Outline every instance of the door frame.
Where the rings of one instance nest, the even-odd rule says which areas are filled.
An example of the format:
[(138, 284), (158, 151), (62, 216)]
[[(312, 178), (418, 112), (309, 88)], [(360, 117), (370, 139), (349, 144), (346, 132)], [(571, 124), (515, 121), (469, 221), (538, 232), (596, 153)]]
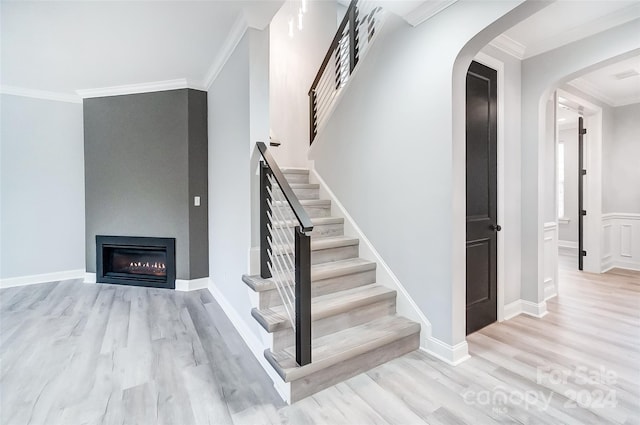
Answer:
[[(504, 227), (505, 208), (504, 205), (505, 188), (504, 133), (504, 62), (497, 59), (483, 52), (478, 52), (473, 60), (491, 68), (497, 71), (497, 162), (497, 223)], [(505, 230), (497, 232), (497, 321), (501, 322), (505, 320), (504, 315), (504, 309), (505, 305), (504, 298), (505, 263), (504, 258)], [(466, 324), (466, 311), (464, 321)]]
[[(584, 259), (584, 272), (601, 273), (602, 269), (601, 243), (602, 237), (602, 107), (590, 102), (579, 96), (558, 88), (556, 92), (558, 97), (562, 97), (583, 107), (584, 124), (587, 129), (585, 149), (585, 160), (584, 165), (587, 170), (584, 194), (584, 207), (587, 212), (583, 233), (584, 237), (584, 249), (588, 252)], [(556, 176), (554, 192), (557, 200), (557, 174)], [(556, 137), (556, 153), (559, 141)], [(555, 167), (557, 170), (557, 157), (555, 157)], [(555, 255), (557, 260), (558, 252), (556, 251)], [(557, 130), (557, 121), (555, 125)]]

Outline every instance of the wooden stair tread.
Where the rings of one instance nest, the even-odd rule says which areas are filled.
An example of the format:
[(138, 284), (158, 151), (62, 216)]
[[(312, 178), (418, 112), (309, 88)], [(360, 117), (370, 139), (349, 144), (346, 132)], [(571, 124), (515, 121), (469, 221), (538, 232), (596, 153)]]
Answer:
[[(347, 275), (363, 271), (372, 270), (376, 268), (376, 263), (360, 258), (351, 258), (353, 259), (342, 260), (318, 264), (311, 266), (311, 278), (312, 282), (329, 278)], [(242, 279), (249, 287), (258, 292), (274, 289), (276, 288), (275, 283), (270, 279), (264, 279), (257, 275), (249, 276), (244, 274)], [(313, 248), (313, 239), (312, 241), (312, 250)], [(342, 241), (336, 243), (343, 243)]]
[[(331, 202), (330, 200), (318, 199), (300, 199), (299, 201), (302, 206), (318, 206), (329, 207), (331, 206)], [(279, 205), (284, 204), (288, 204), (288, 202), (286, 201), (274, 201), (274, 204)]]
[[(370, 284), (353, 288), (312, 298), (311, 312), (312, 320), (318, 320), (343, 313), (396, 296), (396, 291), (390, 289), (378, 284)], [(252, 308), (252, 316), (269, 332), (274, 332), (292, 327), (283, 304), (265, 309)]]
[(285, 382), (295, 381), (333, 365), (340, 363), (392, 343), (410, 335), (420, 332), (420, 325), (401, 316), (386, 316), (361, 325), (353, 327), (312, 340), (312, 363), (301, 367), (295, 362), (295, 346), (273, 353), (269, 350), (265, 350), (265, 356)]
[[(311, 238), (311, 252), (315, 251), (359, 245), (359, 239), (346, 236), (329, 236), (331, 237), (315, 238)], [(293, 253), (293, 247), (289, 246), (277, 245), (273, 247), (273, 252), (276, 254)]]
[[(344, 219), (340, 217), (311, 217), (310, 220), (314, 226), (322, 225), (337, 224), (344, 224)], [(273, 220), (273, 226), (278, 228), (287, 227), (292, 227), (299, 226), (299, 223), (297, 219), (293, 219), (289, 220)]]

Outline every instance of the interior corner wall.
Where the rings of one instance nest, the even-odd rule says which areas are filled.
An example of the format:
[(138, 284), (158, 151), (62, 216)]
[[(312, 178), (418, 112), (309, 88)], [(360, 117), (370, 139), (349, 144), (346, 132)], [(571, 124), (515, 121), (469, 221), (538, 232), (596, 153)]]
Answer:
[[(419, 26), (411, 27), (399, 18), (390, 15), (344, 94), (324, 129), (317, 137), (311, 153), (316, 169), (381, 255), (432, 325), (433, 337), (452, 346), (464, 341), (464, 304), (464, 288), (454, 287), (454, 264), (464, 252), (464, 221), (453, 221), (463, 212), (453, 198), (464, 198), (464, 190), (460, 193), (452, 158), (459, 153), (460, 146), (453, 146), (454, 106), (452, 98), (453, 70), (459, 53), (472, 38), (516, 7), (518, 2), (457, 2)], [(478, 48), (488, 43), (490, 36)], [(464, 94), (464, 75), (461, 82)]]
[(520, 242), (521, 222), (521, 176), (520, 172), (521, 154), (521, 61), (514, 57), (497, 49), (491, 45), (487, 45), (480, 51), (504, 63), (504, 117), (503, 121), (504, 131), (503, 147), (504, 151), (504, 177), (504, 198), (497, 201), (504, 203), (504, 216), (501, 224), (504, 237), (504, 261), (505, 273), (503, 277), (504, 287), (504, 303), (508, 304), (520, 300), (521, 246)]
[(640, 103), (612, 108), (613, 116), (612, 135), (603, 145), (603, 213), (627, 213), (640, 214)]
[(82, 104), (38, 99), (1, 94), (0, 177), (0, 279), (20, 277), (84, 269), (84, 188)]
[(256, 30), (248, 29), (240, 41), (208, 91), (209, 167), (209, 264), (212, 289), (224, 298), (221, 302), (231, 306), (239, 316), (247, 319), (243, 325), (253, 329), (257, 338), (259, 325), (249, 316), (252, 306), (249, 290), (240, 278), (249, 272), (249, 253), (251, 246), (251, 220), (252, 179), (256, 170), (251, 169), (252, 152), (255, 141), (251, 141), (251, 94), (250, 86), (251, 70), (251, 33)]
[[(335, 1), (308, 1), (308, 12), (303, 17), (303, 30), (297, 30), (297, 10), (292, 11), (291, 3), (286, 2), (274, 17), (270, 25), (270, 108), (271, 128), (273, 136), (281, 141), (282, 145), (272, 151), (280, 166), (308, 167), (307, 153), (309, 145), (309, 101), (308, 92), (334, 36), (337, 28), (336, 21), (337, 7)], [(295, 21), (292, 38), (288, 33), (288, 20), (293, 17)]]
[(544, 301), (542, 256), (544, 212), (545, 205), (544, 194), (544, 170), (545, 146), (544, 142), (545, 122), (545, 104), (547, 97), (556, 87), (609, 61), (624, 57), (640, 49), (640, 39), (636, 36), (639, 19), (621, 25), (539, 55), (524, 60), (522, 64), (522, 260), (522, 299), (538, 304)]

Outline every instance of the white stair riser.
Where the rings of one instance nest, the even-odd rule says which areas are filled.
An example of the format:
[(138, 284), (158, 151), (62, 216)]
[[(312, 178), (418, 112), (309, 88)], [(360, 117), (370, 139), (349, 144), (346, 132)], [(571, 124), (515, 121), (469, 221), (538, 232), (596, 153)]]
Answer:
[[(359, 250), (358, 245), (352, 245), (348, 246), (331, 248), (320, 250), (312, 251), (311, 256), (311, 265), (343, 260), (357, 258), (359, 254)], [(287, 255), (281, 254), (283, 255), (278, 255), (274, 258), (274, 262), (286, 265), (289, 265), (289, 259), (286, 259)], [(293, 255), (290, 251), (288, 256), (295, 262)]]
[[(374, 269), (365, 271), (312, 282), (312, 297), (324, 295), (373, 283), (375, 283), (376, 277), (376, 271)], [(258, 308), (264, 309), (282, 304), (282, 300), (276, 289), (259, 292), (259, 304)]]
[[(312, 338), (318, 338), (346, 328), (363, 324), (380, 317), (395, 314), (396, 310), (396, 299), (393, 297), (355, 308), (349, 311), (321, 319), (312, 322)], [(274, 346), (269, 348), (273, 351), (278, 351), (295, 345), (295, 339), (292, 328), (274, 332), (274, 336), (272, 340)]]
[(295, 402), (309, 396), (338, 383), (346, 380), (356, 375), (367, 371), (379, 365), (415, 350), (419, 348), (419, 332), (413, 334), (374, 350), (311, 374), (303, 378), (291, 382), (291, 403)]
[[(331, 205), (321, 205), (317, 206), (303, 206), (310, 218), (323, 217), (329, 217), (331, 213)], [(280, 208), (278, 212), (273, 212), (274, 217), (282, 218), (286, 220), (291, 220), (295, 219), (295, 215), (291, 209), (292, 208)]]
[[(292, 188), (295, 194), (299, 200), (315, 200), (319, 199), (319, 188), (307, 189), (309, 188)], [(274, 195), (278, 198), (282, 197), (280, 188), (274, 188)]]
[(283, 174), (288, 182), (291, 184), (292, 183), (299, 183), (308, 184), (309, 182), (309, 174), (289, 173), (285, 171)]

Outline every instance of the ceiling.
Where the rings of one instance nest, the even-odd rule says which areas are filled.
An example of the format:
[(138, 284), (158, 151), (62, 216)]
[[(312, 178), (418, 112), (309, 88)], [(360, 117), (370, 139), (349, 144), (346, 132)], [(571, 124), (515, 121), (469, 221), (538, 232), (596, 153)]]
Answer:
[(634, 0), (558, 0), (509, 29), (500, 37), (502, 42), (511, 43), (514, 51), (521, 59), (525, 59), (595, 34), (638, 18), (640, 18), (640, 1)]
[(20, 1), (2, 1), (1, 6), (1, 82), (3, 86), (22, 87), (35, 90), (72, 94), (79, 90), (180, 79), (186, 79), (190, 86), (202, 86), (203, 81), (234, 27), (242, 18), (250, 27), (265, 27), (282, 4), (282, 0), (219, 1), (46, 1), (42, 2)]
[[(493, 45), (521, 59), (526, 59), (636, 19), (640, 18), (640, 0), (577, 0), (573, 1), (558, 0), (511, 28), (492, 42)], [(640, 77), (634, 71), (640, 72), (640, 56), (636, 56), (597, 70), (573, 80), (569, 84), (590, 95), (612, 106), (619, 106), (640, 102)], [(638, 30), (640, 35), (640, 23)]]
[(636, 103), (640, 103), (640, 55), (638, 55), (607, 66), (582, 76), (568, 83), (582, 91), (614, 107)]

